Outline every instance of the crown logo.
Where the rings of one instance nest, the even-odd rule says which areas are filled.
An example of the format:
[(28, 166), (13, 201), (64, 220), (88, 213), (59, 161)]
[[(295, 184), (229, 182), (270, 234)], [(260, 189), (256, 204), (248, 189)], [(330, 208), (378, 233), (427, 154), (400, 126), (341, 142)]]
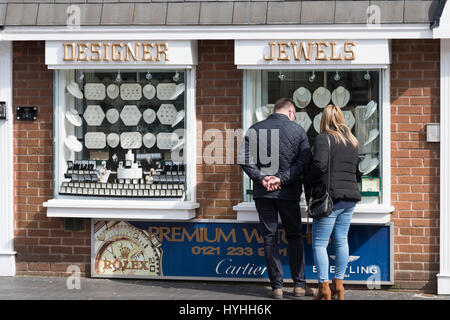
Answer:
[(130, 248), (126, 247), (122, 247), (121, 249), (120, 247), (120, 251), (122, 259), (127, 259), (130, 252)]

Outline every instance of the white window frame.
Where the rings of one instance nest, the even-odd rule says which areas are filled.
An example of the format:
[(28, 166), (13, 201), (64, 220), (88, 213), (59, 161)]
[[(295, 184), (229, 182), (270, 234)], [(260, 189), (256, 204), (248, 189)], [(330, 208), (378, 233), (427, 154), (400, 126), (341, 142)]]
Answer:
[(42, 204), (47, 208), (47, 216), (52, 217), (84, 218), (119, 219), (148, 220), (189, 220), (196, 217), (196, 209), (200, 206), (196, 201), (196, 104), (195, 96), (196, 88), (196, 70), (194, 66), (184, 67), (186, 73), (185, 77), (186, 81), (186, 114), (185, 118), (186, 128), (186, 146), (190, 146), (184, 150), (186, 159), (186, 191), (188, 200), (170, 200), (153, 198), (146, 200), (103, 198), (92, 198), (80, 196), (58, 196), (58, 185), (60, 175), (65, 171), (66, 165), (65, 157), (61, 154), (66, 150), (63, 139), (66, 135), (64, 123), (65, 119), (66, 102), (64, 93), (67, 80), (73, 79), (74, 70), (55, 70), (54, 75), (54, 152), (55, 156), (54, 181), (54, 198)]
[[(381, 202), (378, 204), (364, 204), (358, 203), (355, 208), (352, 220), (352, 224), (373, 224), (384, 225), (390, 223), (390, 216), (394, 209), (391, 203), (391, 141), (390, 136), (391, 132), (390, 125), (390, 67), (387, 65), (381, 67), (377, 66), (380, 70), (380, 96), (382, 96), (381, 116), (381, 152), (382, 158), (380, 162), (381, 174), (382, 191)], [(261, 97), (260, 93), (262, 88), (261, 69), (255, 70), (245, 69), (243, 79), (243, 105), (242, 109), (243, 129), (245, 133), (251, 124), (251, 106), (261, 104)], [(251, 222), (258, 221), (258, 216), (254, 201), (247, 202), (243, 201), (232, 208), (237, 212), (237, 220), (242, 221)], [(301, 205), (302, 221), (307, 222), (306, 206)], [(352, 70), (366, 70), (367, 68), (374, 69), (374, 66), (361, 66), (352, 68)], [(294, 69), (298, 69), (310, 70), (312, 67), (302, 68), (297, 68)], [(339, 69), (336, 65), (327, 69)], [(245, 173), (243, 173), (243, 184), (244, 186)], [(340, 69), (349, 69), (343, 65)]]

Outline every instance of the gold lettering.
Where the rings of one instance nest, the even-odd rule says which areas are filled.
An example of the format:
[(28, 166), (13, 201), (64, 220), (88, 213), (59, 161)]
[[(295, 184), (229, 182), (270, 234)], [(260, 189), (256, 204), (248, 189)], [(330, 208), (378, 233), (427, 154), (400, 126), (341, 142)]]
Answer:
[(270, 57), (266, 57), (268, 56), (264, 55), (264, 60), (267, 61), (273, 61), (274, 59), (274, 52), (275, 42), (269, 42), (270, 50)]
[(77, 61), (88, 61), (88, 56), (86, 56), (86, 54), (85, 50), (88, 48), (88, 44), (86, 43), (79, 43), (77, 44), (78, 50), (78, 54)]
[(139, 262), (141, 261), (134, 261), (133, 259), (131, 269), (140, 269), (139, 266), (140, 268), (139, 264), (140, 264)]
[[(65, 43), (63, 44), (64, 48), (64, 56), (63, 61), (74, 61), (75, 57), (75, 47), (74, 43)], [(69, 47), (71, 52), (71, 56), (69, 59)]]
[(105, 50), (104, 52), (104, 56), (103, 61), (109, 62), (110, 61), (109, 54), (109, 50), (110, 44), (108, 43), (104, 43), (103, 45)]
[(91, 57), (91, 61), (101, 61), (101, 53), (100, 49), (101, 47), (101, 43), (97, 42), (91, 44), (91, 52), (97, 57), (93, 56)]
[(233, 243), (236, 243), (236, 236), (235, 229), (233, 228), (228, 235), (227, 237), (224, 232), (220, 227), (218, 230), (218, 241), (220, 242), (221, 237), (224, 241), (224, 242), (228, 242), (231, 238)]
[[(326, 54), (325, 51), (326, 50), (321, 47), (323, 46), (328, 47), (328, 45), (329, 45), (327, 41), (322, 41), (320, 42), (316, 42), (317, 49), (316, 60), (319, 60), (324, 61), (329, 60), (329, 58)], [(322, 55), (324, 56), (321, 56)]]
[(161, 238), (161, 243), (165, 237), (169, 242), (171, 241), (170, 236), (170, 228), (168, 227), (162, 227), (160, 228)]
[(277, 60), (280, 61), (289, 61), (290, 59), (289, 55), (287, 55), (286, 51), (287, 50), (283, 48), (286, 46), (289, 47), (291, 44), (291, 42), (278, 42), (278, 56)]
[[(118, 47), (123, 48), (123, 44), (121, 43), (113, 43), (112, 46), (112, 60), (115, 61), (123, 61), (123, 51), (121, 50), (120, 49), (117, 53), (117, 49)], [(117, 54), (118, 52), (119, 56), (117, 58)]]
[(182, 241), (181, 236), (181, 227), (173, 227), (172, 230), (173, 235), (172, 237), (172, 241)]
[[(169, 59), (167, 53), (168, 47), (168, 43), (157, 43), (157, 56), (156, 60), (157, 62), (161, 61), (161, 55), (164, 54), (166, 63)], [(163, 47), (164, 49), (161, 48)]]
[(337, 43), (333, 41), (334, 42), (330, 42), (331, 48), (332, 48), (332, 52), (330, 60), (335, 61), (342, 61), (343, 59), (343, 58), (342, 54), (338, 53), (340, 54), (336, 57), (336, 47)]
[(106, 260), (105, 258), (104, 263), (104, 269), (112, 269), (111, 265), (111, 261), (110, 260)]
[(308, 42), (308, 52), (306, 52), (306, 50), (305, 43), (302, 41), (300, 41), (300, 47), (298, 51), (297, 48), (297, 42), (292, 42), (294, 58), (294, 60), (299, 61), (302, 59), (302, 53), (306, 61), (310, 61), (311, 60), (314, 43), (315, 42)]
[(140, 43), (136, 41), (134, 51), (133, 50), (130, 43), (127, 43), (126, 50), (126, 56), (125, 61), (130, 61), (130, 52), (133, 59), (134, 61), (138, 61), (139, 57), (139, 51)]
[(345, 55), (345, 60), (349, 61), (350, 60), (354, 60), (356, 59), (356, 55), (352, 47), (355, 47), (356, 45), (356, 43), (352, 41), (346, 41), (344, 45), (344, 52), (352, 54), (349, 56)]
[[(154, 48), (154, 44), (152, 43), (144, 43), (142, 44), (143, 48), (143, 54), (142, 61), (154, 61), (154, 58), (151, 53), (151, 49), (149, 48)], [(148, 58), (147, 55), (150, 55)]]
[(192, 241), (195, 236), (196, 241), (198, 242), (202, 242), (203, 240), (203, 239), (198, 228), (196, 228), (190, 236), (186, 229), (186, 228), (183, 227), (182, 236), (183, 242), (185, 237), (189, 240), (187, 241)]
[(154, 227), (150, 226), (148, 229), (148, 232), (151, 239), (152, 235), (153, 235), (161, 242), (162, 240), (161, 235), (159, 229), (159, 227)]

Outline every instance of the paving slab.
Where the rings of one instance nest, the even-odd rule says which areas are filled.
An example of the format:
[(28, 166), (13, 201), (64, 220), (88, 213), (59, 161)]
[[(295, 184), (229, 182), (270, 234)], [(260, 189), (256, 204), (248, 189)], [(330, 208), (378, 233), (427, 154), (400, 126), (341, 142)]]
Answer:
[[(103, 279), (99, 278), (79, 278), (79, 284), (69, 278), (59, 277), (17, 276), (15, 277), (0, 277), (0, 300), (267, 300), (267, 292), (270, 288), (267, 282), (230, 282), (208, 281), (164, 280)], [(370, 290), (361, 285), (361, 288), (346, 289), (346, 300), (450, 300), (450, 295), (440, 295), (428, 294), (417, 291), (407, 291), (379, 289)], [(298, 300), (292, 296), (292, 285), (287, 284), (284, 289), (284, 300)], [(301, 300), (309, 300), (313, 298), (308, 296)]]

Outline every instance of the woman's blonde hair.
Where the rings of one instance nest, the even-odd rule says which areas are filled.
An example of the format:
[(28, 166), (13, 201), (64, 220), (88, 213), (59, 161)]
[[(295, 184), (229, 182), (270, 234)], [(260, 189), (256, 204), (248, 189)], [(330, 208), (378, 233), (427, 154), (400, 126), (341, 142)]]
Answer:
[(355, 148), (359, 148), (359, 144), (357, 139), (352, 133), (349, 127), (346, 125), (343, 114), (340, 108), (334, 105), (328, 105), (323, 111), (321, 120), (320, 125), (320, 133), (327, 133), (332, 135), (337, 143), (342, 143), (347, 146), (347, 141), (351, 143)]

